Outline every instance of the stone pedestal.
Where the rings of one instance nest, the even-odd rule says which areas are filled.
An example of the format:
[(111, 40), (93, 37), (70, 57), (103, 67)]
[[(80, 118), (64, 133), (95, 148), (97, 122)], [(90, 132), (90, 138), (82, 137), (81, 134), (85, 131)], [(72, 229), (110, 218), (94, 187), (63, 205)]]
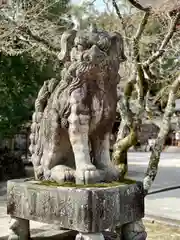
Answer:
[[(137, 182), (132, 184), (121, 184), (109, 187), (99, 187), (83, 188), (56, 186), (39, 185), (37, 181), (31, 181), (19, 179), (8, 181), (7, 194), (7, 213), (11, 215), (12, 219), (15, 219), (16, 225), (16, 231), (12, 230), (12, 224), (10, 227), (12, 231), (10, 234), (10, 240), (12, 235), (19, 235), (22, 240), (29, 238), (29, 220), (32, 220), (46, 223), (59, 225), (59, 227), (78, 231), (79, 233), (76, 238), (76, 240), (83, 239), (88, 240), (86, 239), (100, 240), (104, 238), (102, 233), (108, 229), (111, 231), (115, 230), (117, 226), (121, 226), (124, 240), (127, 234), (129, 238), (131, 232), (136, 231), (134, 227), (144, 216), (144, 207), (143, 186), (141, 182)], [(145, 239), (147, 238), (133, 238), (132, 239)], [(144, 232), (144, 229), (138, 232)], [(127, 230), (129, 233), (126, 234)]]

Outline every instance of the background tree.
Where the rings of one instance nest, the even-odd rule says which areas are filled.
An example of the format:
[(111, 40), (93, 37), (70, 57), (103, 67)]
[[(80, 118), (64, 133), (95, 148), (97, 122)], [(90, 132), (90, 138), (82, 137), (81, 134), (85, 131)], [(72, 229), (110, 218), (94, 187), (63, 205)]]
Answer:
[[(114, 163), (118, 165), (123, 175), (127, 172), (127, 151), (129, 148), (137, 143), (141, 126), (143, 121), (152, 111), (147, 105), (150, 92), (153, 92), (154, 96), (159, 89), (166, 87), (168, 97), (166, 99), (167, 104), (164, 110), (164, 114), (160, 130), (151, 154), (149, 165), (144, 181), (144, 187), (147, 193), (157, 173), (158, 164), (165, 140), (170, 128), (170, 121), (174, 108), (174, 101), (177, 96), (180, 78), (177, 75), (178, 70), (174, 60), (177, 60), (177, 55), (174, 54), (174, 48), (172, 44), (174, 38), (178, 45), (179, 29), (177, 28), (180, 18), (180, 12), (176, 11), (173, 15), (168, 6), (167, 10), (168, 16), (166, 16), (160, 12), (149, 7), (144, 7), (134, 0), (129, 0), (129, 3), (141, 12), (125, 15), (127, 14), (122, 15), (116, 1), (111, 1), (121, 25), (121, 31), (124, 35), (128, 60), (125, 66), (125, 70), (132, 69), (129, 71), (130, 75), (125, 75), (124, 91), (121, 93), (121, 97), (119, 103), (119, 108), (121, 115), (121, 124), (114, 149), (113, 156)], [(134, 93), (135, 93), (137, 100), (134, 105), (130, 99), (133, 99)], [(168, 67), (163, 67), (165, 62), (168, 62)]]
[[(18, 131), (21, 126), (31, 120), (32, 113), (34, 106), (34, 101), (38, 90), (45, 80), (53, 77), (60, 78), (61, 63), (57, 59), (56, 54), (52, 54), (53, 50), (59, 49), (60, 37), (61, 34), (64, 29), (69, 27), (67, 20), (60, 17), (69, 10), (69, 0), (63, 0), (61, 1), (39, 1), (32, 1), (27, 5), (23, 6), (20, 4), (12, 7), (8, 13), (6, 8), (0, 10), (1, 18), (1, 23), (0, 25), (1, 35), (0, 70), (0, 100), (1, 104), (0, 109), (0, 137), (11, 136)], [(22, 3), (19, 0), (18, 3)]]

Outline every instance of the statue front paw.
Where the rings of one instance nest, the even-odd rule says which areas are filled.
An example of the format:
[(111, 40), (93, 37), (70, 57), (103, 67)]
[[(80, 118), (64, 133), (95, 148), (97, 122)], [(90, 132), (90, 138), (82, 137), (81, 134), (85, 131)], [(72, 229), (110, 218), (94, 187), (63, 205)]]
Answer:
[(58, 165), (54, 167), (51, 170), (51, 176), (52, 180), (61, 184), (65, 182), (75, 182), (75, 175), (74, 177), (75, 173), (74, 172), (75, 170), (69, 167), (62, 165)]
[(75, 175), (76, 183), (79, 184), (91, 184), (100, 182), (104, 181), (104, 172), (101, 170), (99, 170), (94, 167), (94, 169), (77, 169)]

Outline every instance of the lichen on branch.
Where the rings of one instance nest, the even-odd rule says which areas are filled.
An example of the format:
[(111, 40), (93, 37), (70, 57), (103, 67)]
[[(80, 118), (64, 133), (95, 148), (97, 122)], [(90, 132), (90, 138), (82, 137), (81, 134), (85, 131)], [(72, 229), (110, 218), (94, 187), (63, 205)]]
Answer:
[(144, 182), (144, 186), (145, 194), (147, 194), (157, 174), (159, 161), (160, 159), (160, 155), (162, 151), (165, 141), (170, 129), (171, 119), (171, 117), (174, 111), (174, 105), (176, 97), (176, 94), (179, 89), (180, 85), (180, 75), (179, 75), (172, 85), (169, 94), (167, 105), (165, 109), (165, 111), (159, 133), (153, 148), (152, 149), (149, 163), (146, 174), (145, 175)]
[[(121, 120), (121, 125), (117, 136), (117, 140), (114, 146), (113, 151), (112, 159), (115, 165), (119, 166), (122, 178), (127, 171), (127, 152), (129, 148), (137, 143), (138, 135), (139, 121), (135, 120), (133, 114), (130, 109), (129, 102), (131, 98), (134, 87), (137, 82), (139, 90), (139, 100), (143, 100), (145, 96), (147, 91), (148, 91), (146, 82), (143, 69), (141, 65), (140, 59), (139, 46), (139, 42), (144, 30), (148, 20), (150, 13), (150, 9), (148, 8), (144, 15), (135, 35), (133, 39), (133, 50), (132, 54), (133, 58), (133, 70), (130, 79), (126, 84), (123, 99), (122, 97), (119, 104), (119, 108), (121, 116), (122, 122)], [(129, 132), (128, 135), (125, 131), (125, 128)], [(140, 109), (139, 112), (143, 112)], [(118, 13), (116, 9), (117, 15)]]
[(146, 11), (144, 12), (149, 11), (150, 7), (143, 7), (138, 1), (134, 0), (128, 0), (129, 2), (130, 3), (136, 8), (142, 11)]

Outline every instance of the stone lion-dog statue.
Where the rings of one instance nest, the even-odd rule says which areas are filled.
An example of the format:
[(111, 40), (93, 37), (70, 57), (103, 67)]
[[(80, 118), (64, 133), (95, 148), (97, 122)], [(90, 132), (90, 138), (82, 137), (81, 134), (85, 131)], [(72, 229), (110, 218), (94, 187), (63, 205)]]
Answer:
[(69, 30), (64, 32), (61, 38), (61, 51), (58, 56), (64, 65), (61, 74), (61, 80), (51, 79), (45, 82), (38, 94), (35, 104), (35, 111), (32, 118), (30, 141), (31, 162), (32, 161), (36, 180), (52, 180), (61, 183), (67, 181), (74, 181), (78, 183), (110, 182), (119, 179), (119, 172), (110, 159), (109, 145), (110, 137), (116, 114), (117, 96), (117, 84), (119, 83), (120, 77), (118, 73), (120, 62), (127, 60), (124, 53), (123, 41), (122, 36), (117, 32), (109, 33), (105, 31), (99, 30), (95, 27), (83, 30)]

